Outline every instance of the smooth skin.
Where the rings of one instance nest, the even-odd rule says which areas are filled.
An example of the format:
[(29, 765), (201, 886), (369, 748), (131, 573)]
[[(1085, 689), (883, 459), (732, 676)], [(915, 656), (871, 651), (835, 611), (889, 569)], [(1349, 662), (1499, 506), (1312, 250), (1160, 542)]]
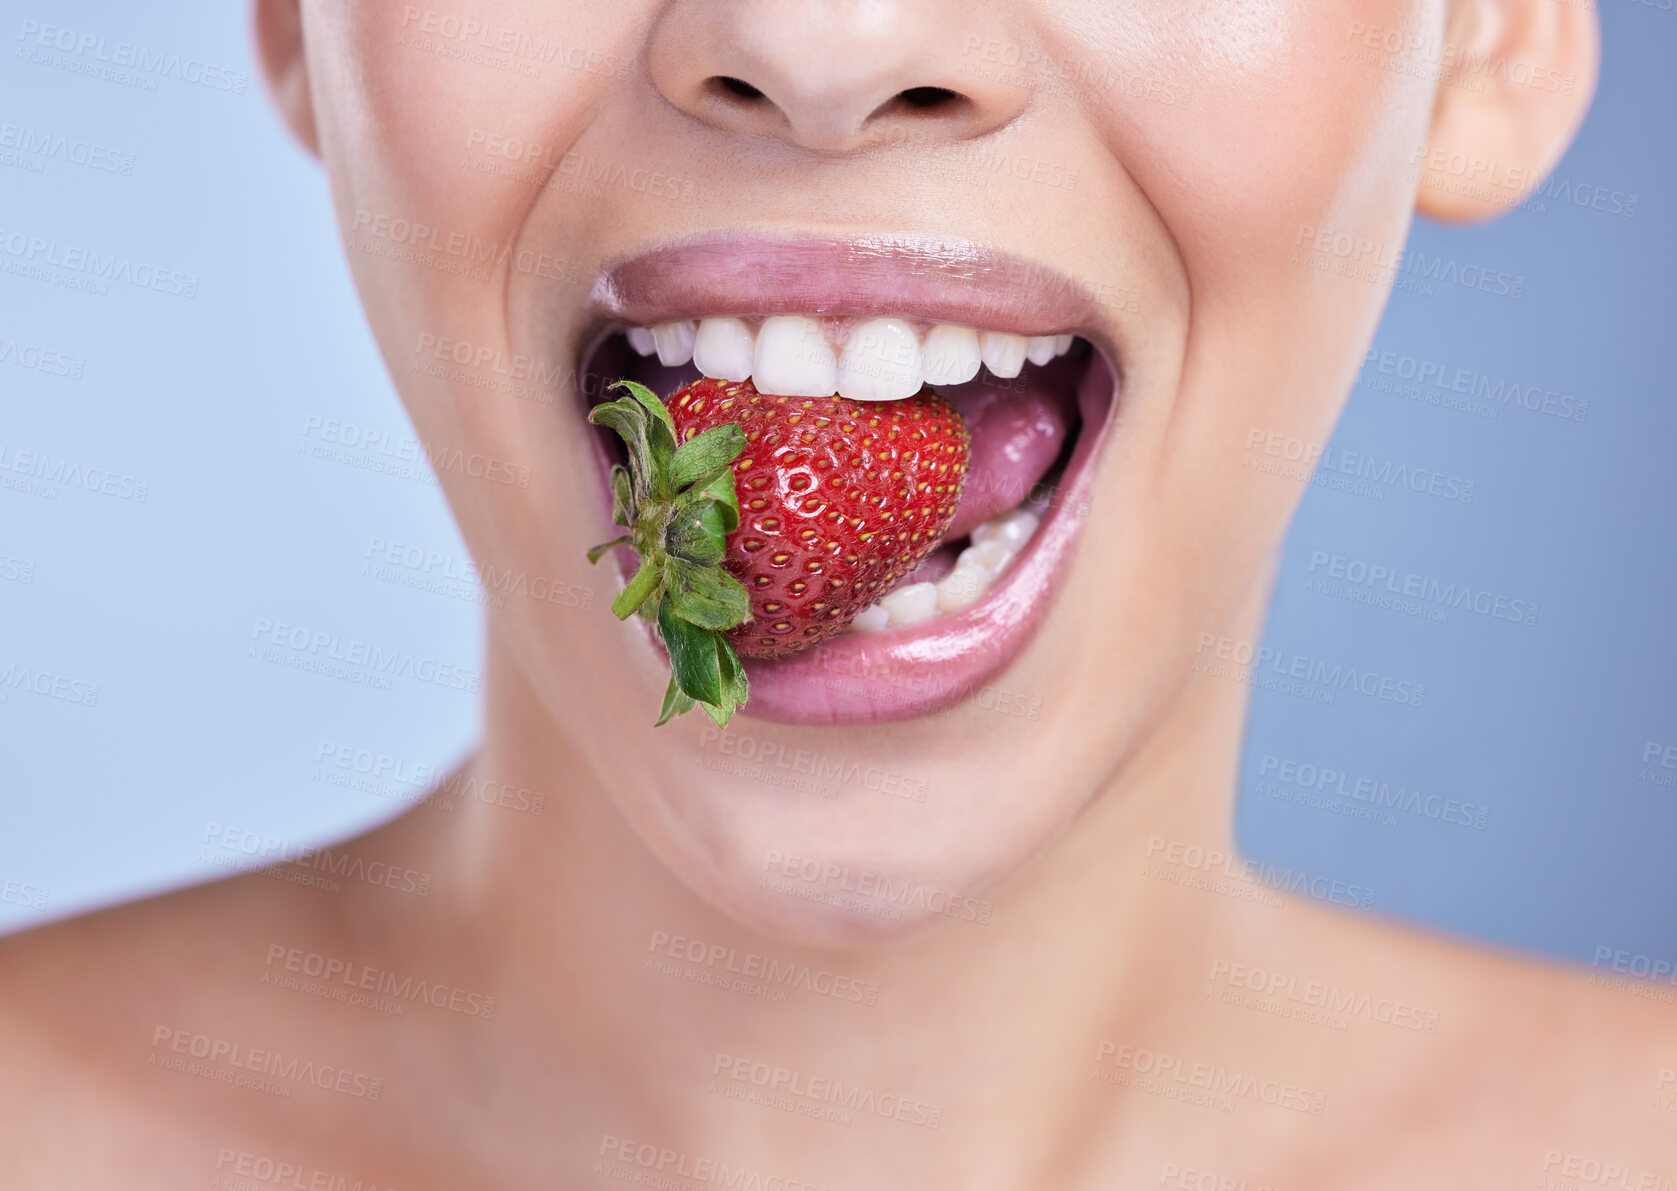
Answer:
[[(1494, 216), (1557, 161), (1588, 108), (1599, 50), (1593, 11), (1552, 0), (1359, 0), (1355, 3), (711, 0), (562, 4), (519, 0), (434, 11), (399, 3), (258, 0), (255, 25), (270, 89), (295, 136), (323, 161), (368, 319), (426, 442), (531, 467), (528, 489), (440, 475), (477, 561), (605, 591), (591, 612), (518, 598), (488, 612), (484, 743), (447, 794), (334, 852), (425, 876), (425, 895), (350, 877), (331, 890), (254, 874), (78, 918), (0, 944), (0, 1184), (9, 1188), (285, 1186), (268, 1163), (401, 1191), (605, 1186), (684, 1152), (688, 1184), (716, 1182), (716, 1160), (787, 1188), (1562, 1188), (1605, 1166), (1676, 1177), (1674, 1009), (1547, 966), (1268, 890), (1198, 856), (1234, 853), (1229, 826), (1247, 688), (1194, 670), (1201, 633), (1257, 640), (1279, 540), (1303, 485), (1243, 466), (1252, 427), (1311, 444), (1327, 440), (1388, 292), (1311, 246), (1320, 232), (1395, 253), (1414, 212), (1457, 222)], [(878, 764), (927, 790), (924, 803), (855, 790), (818, 800), (709, 768), (701, 721), (647, 727), (662, 686), (646, 641), (605, 614), (607, 580), (580, 560), (606, 528), (574, 383), (562, 377), (557, 401), (523, 401), (409, 367), (425, 334), (542, 360), (576, 360), (589, 281), (607, 263), (685, 234), (738, 226), (842, 236), (886, 231), (957, 237), (1040, 260), (1112, 295), (1102, 327), (1123, 361), (1122, 425), (1103, 455), (1081, 545), (1039, 635), (997, 683), (1042, 709), (1034, 720), (974, 705), (879, 728), (799, 729), (740, 721), (757, 739)], [(770, 850), (957, 894), (962, 912), (880, 914), (866, 893), (837, 906), (785, 895), (761, 880)], [(441, 1006), (405, 1000), (400, 1014), (277, 984), (292, 951), (447, 987)], [(747, 1101), (754, 1063), (892, 1096), (845, 1124)], [(383, 216), (514, 250), (480, 277), (399, 258), (373, 230)], [(228, 1084), (233, 1055), (191, 1072), (192, 1037), (333, 1067), (329, 1091), (281, 1074), (282, 1094)], [(1245, 1002), (1236, 964), (1291, 982), (1352, 994), (1338, 1021), (1299, 1020)], [(717, 986), (731, 950), (834, 975), (777, 999)], [(1453, 160), (1494, 162), (1505, 192), (1462, 192)], [(676, 198), (611, 180), (614, 164), (679, 179)], [(1059, 167), (1025, 178), (980, 167), (1003, 151)], [(946, 87), (961, 98), (925, 108), (892, 100), (913, 87)], [(493, 46), (558, 47), (532, 74)], [(752, 82), (764, 99), (741, 103), (707, 82), (720, 74)], [(541, 816), (492, 801), (521, 788), (547, 794)], [(1152, 1061), (1178, 1062), (1156, 1085), (1120, 1086)], [(489, 136), (542, 150), (515, 163), (488, 151)], [(476, 22), (490, 46), (450, 38), (447, 21)], [(1229, 1110), (1182, 1096), (1226, 1081)], [(567, 179), (604, 165), (603, 194)], [(1427, 65), (1447, 52), (1471, 63), (1441, 76)]]

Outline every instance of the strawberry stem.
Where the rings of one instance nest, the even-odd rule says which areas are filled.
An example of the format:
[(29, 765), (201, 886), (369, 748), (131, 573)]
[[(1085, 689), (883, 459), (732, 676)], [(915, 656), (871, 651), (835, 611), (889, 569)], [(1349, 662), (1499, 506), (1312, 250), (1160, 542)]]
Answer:
[(610, 606), (620, 620), (639, 612), (656, 622), (673, 668), (657, 724), (699, 706), (721, 728), (749, 698), (749, 683), (726, 631), (750, 619), (749, 597), (744, 587), (722, 567), (728, 534), (738, 527), (740, 516), (731, 465), (746, 445), (739, 423), (724, 423), (678, 445), (673, 421), (663, 403), (646, 387), (625, 379), (615, 386), (629, 395), (594, 407), (590, 422), (608, 427), (624, 439), (629, 466), (615, 465), (611, 472), (614, 522), (630, 532), (587, 552), (591, 564), (620, 544), (633, 547), (641, 561), (638, 569)]

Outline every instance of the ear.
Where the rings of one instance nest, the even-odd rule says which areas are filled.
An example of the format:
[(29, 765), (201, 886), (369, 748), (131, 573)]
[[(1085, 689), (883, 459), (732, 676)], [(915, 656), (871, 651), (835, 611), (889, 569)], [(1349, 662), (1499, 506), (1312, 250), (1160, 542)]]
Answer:
[(270, 95), (289, 129), (299, 142), (318, 158), (320, 153), (305, 52), (299, 0), (254, 0), (254, 31), (260, 62)]
[(1419, 163), (1417, 212), (1444, 222), (1473, 222), (1493, 217), (1519, 204), (1545, 177), (1568, 147), (1587, 111), (1598, 76), (1600, 41), (1595, 5), (1577, 0), (1451, 0), (1446, 32), (1438, 63), (1439, 87), (1428, 144)]

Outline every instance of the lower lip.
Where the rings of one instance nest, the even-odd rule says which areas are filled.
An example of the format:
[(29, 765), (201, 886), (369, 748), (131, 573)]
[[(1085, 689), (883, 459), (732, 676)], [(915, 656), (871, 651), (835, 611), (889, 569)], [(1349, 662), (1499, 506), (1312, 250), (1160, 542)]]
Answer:
[(744, 659), (751, 686), (749, 701), (739, 713), (757, 719), (791, 724), (856, 725), (898, 721), (936, 713), (970, 697), (1013, 661), (1033, 637), (1049, 609), (1083, 522), (1094, 471), (1087, 463), (1101, 448), (1110, 426), (1116, 383), (1110, 366), (1097, 357), (1083, 376), (1077, 395), (1082, 426), (1073, 454), (1055, 491), (1055, 503), (1025, 550), (983, 600), (965, 611), (913, 627), (868, 634), (843, 634), (803, 653), (779, 660)]

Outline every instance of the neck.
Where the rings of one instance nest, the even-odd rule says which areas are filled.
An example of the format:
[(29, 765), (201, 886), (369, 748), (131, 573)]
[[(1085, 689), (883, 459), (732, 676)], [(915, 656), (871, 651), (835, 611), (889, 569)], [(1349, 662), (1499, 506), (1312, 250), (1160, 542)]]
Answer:
[[(1253, 930), (1250, 905), (1158, 879), (1160, 862), (1181, 845), (1234, 856), (1230, 821), (1247, 688), (1223, 679), (1195, 678), (1144, 747), (1035, 862), (990, 895), (989, 923), (954, 921), (915, 941), (874, 950), (825, 952), (789, 945), (745, 929), (696, 898), (657, 863), (614, 808), (599, 775), (587, 773), (512, 661), (491, 644), (485, 741), (464, 777), (547, 794), (541, 817), (464, 799), (433, 845), (462, 934), (508, 988), (499, 991), (521, 1050), (548, 1049), (551, 1069), (576, 1072), (589, 1091), (591, 1146), (610, 1135), (744, 1165), (775, 1165), (815, 1186), (901, 1183), (882, 1174), (939, 1164), (937, 1181), (969, 1186), (1009, 1161), (1026, 1181), (1051, 1149), (1060, 1153), (1120, 1103), (1114, 1090), (1089, 1081), (1103, 1046), (1148, 1043), (1181, 1021), (1182, 1006), (1203, 999), (1207, 960)], [(791, 1125), (771, 1104), (736, 1102), (767, 1090), (799, 1114), (850, 1111), (852, 1128)], [(1262, 606), (1255, 600), (1231, 628), (1247, 640), (1257, 636)], [(841, 1107), (857, 1086), (874, 1092), (871, 1110)], [(866, 1136), (869, 1167), (856, 1166), (856, 1138)]]

